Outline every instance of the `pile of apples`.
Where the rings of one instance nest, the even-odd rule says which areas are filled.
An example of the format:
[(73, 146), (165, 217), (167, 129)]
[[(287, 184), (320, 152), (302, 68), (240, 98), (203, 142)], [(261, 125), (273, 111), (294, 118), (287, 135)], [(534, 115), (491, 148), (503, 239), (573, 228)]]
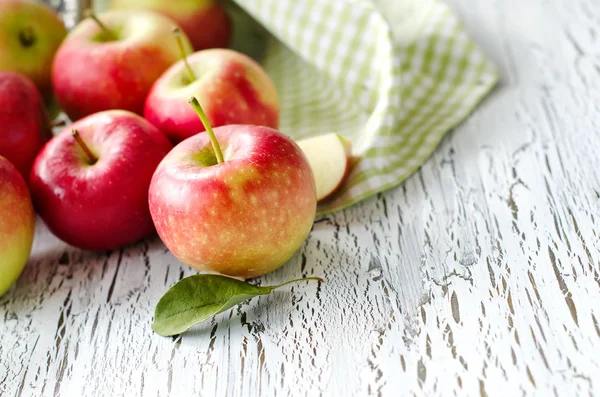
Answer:
[[(327, 134), (297, 142), (278, 131), (279, 105), (276, 87), (258, 63), (239, 52), (227, 49), (232, 27), (226, 12), (215, 0), (160, 1), (156, 0), (113, 0), (111, 9), (98, 15), (91, 14), (68, 33), (55, 11), (35, 0), (0, 0), (0, 296), (17, 280), (31, 253), (37, 212), (55, 236), (74, 246), (89, 250), (110, 250), (126, 246), (156, 233), (178, 259), (197, 269), (245, 279), (265, 274), (284, 264), (300, 247), (312, 229), (318, 201), (328, 198), (342, 183), (350, 167), (350, 144), (337, 134)], [(55, 99), (72, 123), (54, 136), (46, 107)]]

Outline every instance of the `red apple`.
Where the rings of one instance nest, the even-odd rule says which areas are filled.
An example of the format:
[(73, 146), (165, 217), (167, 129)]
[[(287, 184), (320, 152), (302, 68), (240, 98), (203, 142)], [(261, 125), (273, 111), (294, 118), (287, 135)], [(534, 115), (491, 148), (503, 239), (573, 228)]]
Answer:
[(318, 201), (324, 200), (328, 198), (339, 189), (349, 173), (351, 162), (351, 143), (343, 137), (333, 133), (303, 139), (297, 142), (299, 146), (307, 157), (315, 178), (317, 197)]
[(231, 34), (231, 22), (229, 16), (221, 5), (215, 0), (180, 0), (176, 1), (154, 0), (112, 0), (111, 7), (117, 9), (146, 9), (158, 12), (172, 19), (182, 28), (189, 38), (193, 46), (196, 51), (211, 48), (223, 48), (228, 46)]
[(19, 277), (28, 260), (31, 250), (35, 228), (35, 215), (27, 185), (17, 169), (5, 158), (0, 155), (0, 296), (4, 294), (8, 289)]
[(56, 13), (48, 6), (38, 1), (26, 0), (0, 0), (0, 70), (19, 72), (29, 77), (46, 97), (51, 94), (51, 66), (56, 51), (67, 33), (65, 26)]
[(161, 132), (141, 117), (128, 111), (114, 110), (91, 115), (69, 126), (48, 142), (36, 159), (31, 172), (30, 183), (36, 209), (53, 233), (62, 240), (72, 245), (89, 250), (110, 250), (130, 244), (153, 233), (154, 229), (148, 206), (147, 194), (151, 179), (156, 167), (173, 146)]
[(231, 124), (251, 124), (277, 128), (279, 117), (279, 106), (276, 88), (261, 66), (250, 58), (236, 51), (225, 49), (213, 49), (197, 52), (170, 67), (155, 83), (147, 98), (144, 111), (145, 117), (176, 143), (205, 130), (203, 125), (192, 108), (187, 103), (189, 96), (196, 96), (202, 104), (212, 126), (221, 126)]
[(150, 211), (160, 237), (173, 254), (183, 262), (199, 270), (215, 272), (230, 276), (248, 278), (263, 275), (281, 266), (300, 248), (310, 232), (316, 212), (316, 195), (313, 175), (307, 160), (301, 150), (289, 137), (269, 127), (244, 125), (230, 125), (207, 130), (208, 134), (198, 134), (180, 143), (163, 160), (153, 176), (149, 194)]
[[(119, 109), (128, 110), (139, 114), (143, 112), (144, 101), (152, 85), (161, 74), (180, 57), (175, 40), (171, 32), (176, 25), (173, 21), (159, 14), (147, 11), (108, 11), (96, 17), (86, 19), (71, 31), (56, 55), (52, 70), (52, 82), (58, 101), (72, 121), (102, 110)], [(188, 40), (184, 35), (183, 40), (186, 53), (192, 49)]]
[(52, 136), (42, 97), (32, 82), (23, 75), (12, 72), (0, 72), (0, 155), (4, 156), (15, 165), (26, 180), (34, 160), (44, 143)]

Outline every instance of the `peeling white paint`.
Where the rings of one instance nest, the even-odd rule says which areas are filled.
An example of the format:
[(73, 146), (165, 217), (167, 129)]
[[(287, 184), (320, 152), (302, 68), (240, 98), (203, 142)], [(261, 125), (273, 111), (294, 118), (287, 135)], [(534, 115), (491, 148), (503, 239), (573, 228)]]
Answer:
[(33, 257), (17, 287), (0, 300), (0, 395), (124, 396), (139, 395), (165, 396), (412, 395), (567, 396), (600, 394), (600, 241), (600, 128), (600, 4), (595, 0), (559, 1), (529, 0), (451, 0), (470, 32), (499, 66), (504, 77), (500, 88), (462, 125), (443, 141), (438, 151), (416, 175), (400, 187), (317, 223), (301, 254), (284, 267), (260, 280), (266, 285), (301, 276), (323, 276), (326, 284), (299, 284), (246, 303), (174, 340), (154, 335), (150, 328), (155, 303), (168, 287), (193, 271), (178, 262), (157, 239), (117, 252), (95, 255), (67, 248), (39, 226)]

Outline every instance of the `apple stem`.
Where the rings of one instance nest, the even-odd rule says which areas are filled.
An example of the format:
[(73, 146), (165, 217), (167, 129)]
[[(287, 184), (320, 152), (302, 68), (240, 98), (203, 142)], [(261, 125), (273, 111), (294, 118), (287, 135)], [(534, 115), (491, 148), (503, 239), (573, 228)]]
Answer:
[(220, 147), (210, 123), (199, 102), (194, 96), (188, 101), (195, 110), (202, 122), (211, 141), (216, 157), (218, 164), (223, 162), (223, 155)]
[(190, 78), (190, 82), (196, 81), (196, 77), (192, 69), (187, 60), (187, 55), (184, 48), (183, 41), (181, 37), (181, 33), (180, 29), (177, 27), (173, 30), (180, 53), (180, 54)]
[(322, 278), (318, 277), (305, 277), (307, 278), (302, 278), (288, 281), (278, 285), (273, 286), (273, 289), (276, 289), (289, 284), (304, 281), (317, 281), (321, 283), (323, 283), (326, 281)]
[(111, 30), (90, 10), (88, 10), (87, 15), (96, 22), (96, 23), (107, 36), (110, 40), (117, 40), (117, 37), (112, 30)]
[(91, 165), (95, 164), (98, 160), (98, 158), (96, 157), (85, 143), (76, 129), (72, 129), (72, 134), (74, 138), (86, 155), (88, 158), (90, 166)]

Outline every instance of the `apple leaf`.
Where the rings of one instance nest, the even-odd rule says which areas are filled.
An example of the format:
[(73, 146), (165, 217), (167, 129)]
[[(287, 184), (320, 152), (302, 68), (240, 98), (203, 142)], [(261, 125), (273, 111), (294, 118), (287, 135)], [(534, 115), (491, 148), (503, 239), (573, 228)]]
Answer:
[(170, 288), (159, 301), (155, 310), (155, 317), (151, 328), (161, 336), (170, 336), (179, 334), (187, 330), (191, 327), (256, 296), (265, 295), (278, 288), (291, 283), (311, 280), (324, 281), (319, 278), (306, 278), (289, 281), (285, 283), (273, 286), (257, 286), (235, 279), (218, 275), (201, 274), (188, 277), (180, 281)]

